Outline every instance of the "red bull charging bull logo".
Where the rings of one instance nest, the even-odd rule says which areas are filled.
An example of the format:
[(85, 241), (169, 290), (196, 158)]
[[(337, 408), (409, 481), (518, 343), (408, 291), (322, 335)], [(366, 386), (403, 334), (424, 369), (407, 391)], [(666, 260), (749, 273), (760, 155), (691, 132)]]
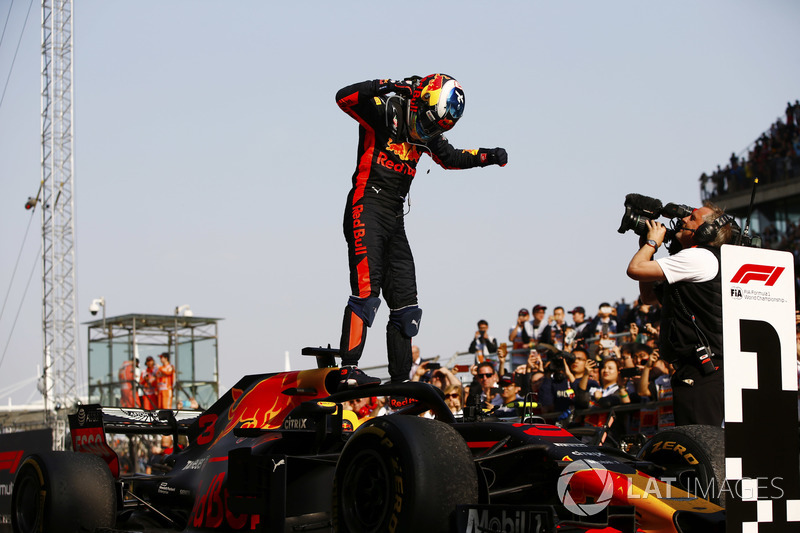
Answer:
[(426, 101), (430, 105), (435, 106), (439, 100), (443, 83), (443, 76), (440, 74), (436, 74), (425, 84), (421, 94), (422, 99)]
[(394, 142), (394, 140), (390, 138), (387, 143), (386, 147), (387, 151), (394, 153), (400, 160), (407, 161), (419, 161), (420, 157), (421, 157), (415, 146), (409, 143), (403, 142)]
[[(302, 401), (294, 396), (283, 394), (286, 389), (307, 387), (315, 389), (326, 396), (324, 381), (325, 371), (298, 371), (271, 376), (257, 382), (246, 390), (233, 388), (231, 391), (233, 400), (229, 408), (218, 416), (220, 420), (216, 425), (212, 446), (238, 427), (249, 428), (276, 429), (280, 428), (286, 415)], [(308, 396), (301, 399), (308, 400)]]

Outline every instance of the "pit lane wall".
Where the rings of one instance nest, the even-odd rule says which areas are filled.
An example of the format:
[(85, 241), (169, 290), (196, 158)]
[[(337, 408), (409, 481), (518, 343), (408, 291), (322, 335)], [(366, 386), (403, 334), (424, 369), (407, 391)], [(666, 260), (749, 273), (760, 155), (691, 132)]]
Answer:
[(11, 532), (10, 512), (11, 508), (11, 495), (13, 488), (13, 483), (17, 470), (26, 456), (35, 453), (52, 450), (53, 437), (51, 429), (41, 429), (28, 431), (0, 434), (0, 532)]
[(727, 492), (727, 533), (758, 532), (760, 524), (768, 524), (762, 531), (800, 532), (800, 446), (798, 436), (798, 368), (795, 317), (795, 289), (794, 258), (791, 253), (728, 245), (723, 245), (721, 257), (725, 407), (726, 483), (739, 489)]

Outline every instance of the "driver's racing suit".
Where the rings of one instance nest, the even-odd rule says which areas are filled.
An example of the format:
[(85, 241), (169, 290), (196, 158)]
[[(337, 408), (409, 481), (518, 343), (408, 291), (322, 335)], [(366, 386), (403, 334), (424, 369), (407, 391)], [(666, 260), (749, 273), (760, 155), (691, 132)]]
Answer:
[(418, 306), (414, 262), (404, 228), (404, 202), (422, 153), (426, 150), (441, 167), (448, 169), (461, 169), (497, 163), (494, 149), (457, 150), (440, 134), (423, 146), (399, 140), (405, 138), (402, 97), (377, 94), (375, 81), (367, 81), (345, 87), (335, 95), (339, 107), (359, 123), (359, 139), (356, 169), (352, 177), (352, 187), (347, 198), (343, 227), (348, 246), (350, 280), (352, 295), (345, 309), (340, 347), (343, 365), (356, 365), (363, 351), (367, 327), (371, 325), (378, 307), (381, 289), (390, 311), (390, 319), (387, 328), (387, 344), (389, 371), (393, 382), (408, 380), (411, 366), (411, 338), (417, 333), (421, 314)]

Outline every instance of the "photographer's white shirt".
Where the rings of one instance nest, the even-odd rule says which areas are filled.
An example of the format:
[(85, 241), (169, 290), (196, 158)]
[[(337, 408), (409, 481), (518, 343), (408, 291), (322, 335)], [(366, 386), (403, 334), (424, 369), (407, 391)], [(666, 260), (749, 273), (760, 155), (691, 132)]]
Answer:
[[(539, 340), (534, 334), (534, 329), (531, 321), (524, 321), (523, 326), (528, 335), (531, 340)], [(513, 341), (514, 342), (522, 342), (522, 330), (519, 330)], [(516, 328), (516, 326), (509, 329), (509, 337)], [(544, 321), (541, 322), (544, 323)]]
[(717, 275), (719, 264), (714, 253), (704, 248), (693, 247), (684, 249), (673, 255), (656, 260), (663, 272), (668, 283), (687, 282), (699, 283), (711, 280)]

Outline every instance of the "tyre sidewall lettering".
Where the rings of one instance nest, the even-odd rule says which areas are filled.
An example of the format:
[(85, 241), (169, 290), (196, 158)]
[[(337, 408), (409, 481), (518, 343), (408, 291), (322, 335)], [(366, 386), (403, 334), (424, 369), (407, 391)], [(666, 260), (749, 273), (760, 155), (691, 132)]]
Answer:
[(653, 453), (671, 451), (684, 459), (684, 461), (691, 465), (697, 465), (700, 463), (691, 452), (687, 452), (687, 448), (677, 443), (676, 441), (663, 440), (655, 443), (653, 447), (649, 451), (648, 455)]

